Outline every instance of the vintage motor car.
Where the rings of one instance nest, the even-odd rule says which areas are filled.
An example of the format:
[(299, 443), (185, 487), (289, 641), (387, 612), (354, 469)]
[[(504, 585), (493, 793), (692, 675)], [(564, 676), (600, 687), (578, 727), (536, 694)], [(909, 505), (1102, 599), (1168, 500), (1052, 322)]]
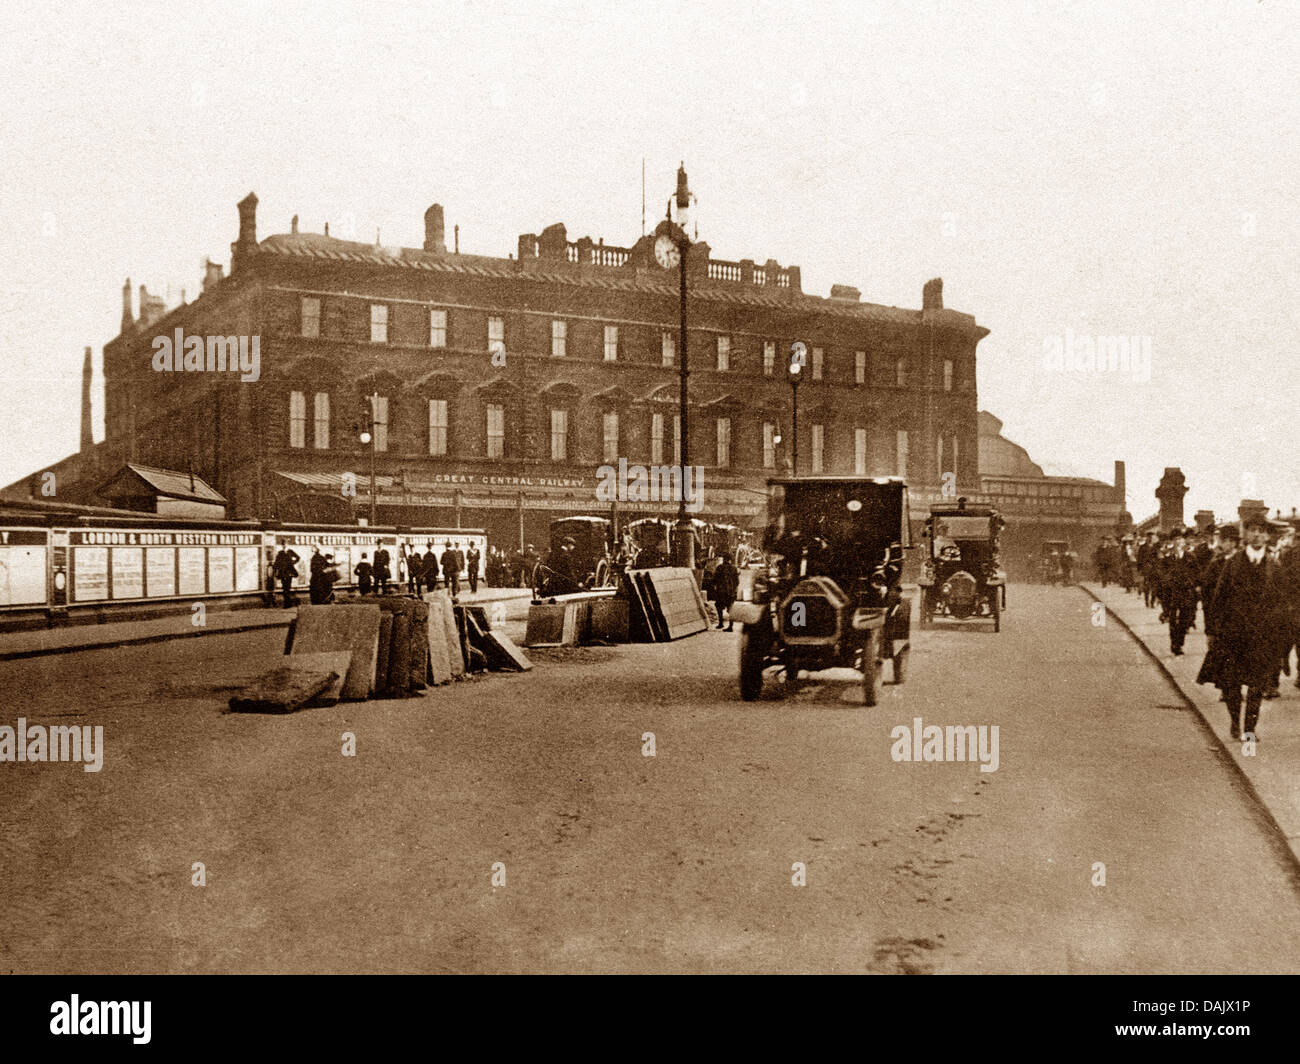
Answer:
[(589, 516), (574, 516), (552, 520), (550, 527), (550, 549), (534, 570), (532, 581), (536, 598), (571, 593), (593, 588), (615, 587), (617, 583), (610, 548), (611, 523), (608, 518)]
[(1041, 561), (1042, 582), (1051, 585), (1064, 585), (1073, 583), (1073, 568), (1078, 555), (1071, 549), (1068, 541), (1043, 541), (1042, 562)]
[(740, 645), (740, 694), (748, 702), (760, 697), (765, 669), (780, 666), (789, 692), (797, 686), (801, 673), (846, 666), (861, 671), (865, 705), (876, 706), (885, 659), (892, 661), (892, 683), (902, 684), (910, 645), (910, 600), (903, 597), (900, 585), (904, 549), (911, 547), (906, 484), (900, 478), (822, 477), (776, 478), (768, 481), (769, 523), (762, 538), (769, 568), (755, 575), (753, 601), (735, 603), (730, 617), (743, 624)]
[(967, 507), (963, 497), (954, 505), (934, 505), (924, 525), (923, 540), (927, 553), (918, 582), (921, 592), (921, 627), (930, 628), (936, 617), (950, 617), (956, 619), (991, 618), (995, 632), (1000, 630), (1000, 616), (1006, 602), (1006, 578), (1001, 566), (998, 539), (1004, 521), (995, 509), (984, 507)]

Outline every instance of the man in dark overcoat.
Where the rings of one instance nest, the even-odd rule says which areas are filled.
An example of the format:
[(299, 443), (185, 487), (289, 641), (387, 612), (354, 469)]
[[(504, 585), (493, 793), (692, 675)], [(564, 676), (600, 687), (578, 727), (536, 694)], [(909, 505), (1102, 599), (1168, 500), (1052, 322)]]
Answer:
[(374, 555), (373, 572), (375, 583), (375, 590), (377, 594), (382, 595), (387, 593), (391, 576), (390, 565), (390, 553), (381, 545)]
[(1220, 689), (1222, 701), (1227, 702), (1226, 685), (1221, 678), (1221, 652), (1216, 643), (1217, 634), (1213, 604), (1214, 591), (1225, 562), (1239, 547), (1239, 532), (1236, 524), (1225, 523), (1214, 531), (1213, 555), (1201, 573), (1202, 601), (1207, 648), (1206, 655), (1196, 679), (1198, 683), (1211, 683)]
[(451, 541), (446, 541), (444, 550), (440, 559), (442, 572), (446, 587), (450, 592), (454, 601), (459, 597), (459, 575), (460, 561), (459, 552), (454, 549)]
[(1194, 622), (1197, 604), (1197, 591), (1200, 575), (1200, 570), (1187, 544), (1185, 528), (1177, 527), (1172, 532), (1172, 546), (1164, 564), (1163, 581), (1165, 596), (1165, 606), (1169, 625), (1171, 652), (1176, 656), (1182, 656), (1186, 633)]
[(435, 550), (435, 543), (426, 540), (426, 551), (422, 557), (422, 568), (425, 575), (426, 591), (437, 591), (439, 580), (440, 562)]
[[(1269, 526), (1262, 518), (1250, 518), (1245, 524), (1246, 546), (1226, 559), (1218, 578), (1212, 598), (1211, 612), (1220, 659), (1219, 673), (1225, 690), (1233, 739), (1241, 738), (1243, 734), (1255, 736), (1260, 707), (1264, 693), (1273, 681), (1278, 666), (1276, 630), (1282, 609), (1281, 573), (1276, 561), (1269, 556), (1267, 549)], [(1240, 720), (1243, 686), (1246, 690), (1244, 722)]]
[(298, 575), (296, 565), (300, 560), (300, 556), (290, 548), (282, 546), (276, 555), (272, 567), (273, 576), (281, 585), (283, 596), (283, 604), (285, 608), (292, 608), (295, 603), (292, 587), (292, 582)]
[(465, 562), (467, 570), (467, 576), (471, 594), (476, 593), (479, 582), (481, 555), (476, 546), (471, 542), (465, 556)]
[[(723, 610), (729, 611), (736, 599), (739, 577), (739, 573), (729, 555), (723, 555), (720, 563), (713, 573), (711, 588), (718, 615), (718, 629), (722, 629)], [(730, 615), (728, 615), (727, 631), (732, 631), (734, 626)]]
[[(1291, 675), (1290, 657), (1293, 648), (1300, 648), (1300, 547), (1289, 530), (1280, 541), (1274, 555), (1279, 566), (1282, 598), (1278, 628), (1279, 656), (1279, 671)], [(1295, 686), (1300, 687), (1300, 649), (1297, 649), (1297, 664), (1294, 680)]]

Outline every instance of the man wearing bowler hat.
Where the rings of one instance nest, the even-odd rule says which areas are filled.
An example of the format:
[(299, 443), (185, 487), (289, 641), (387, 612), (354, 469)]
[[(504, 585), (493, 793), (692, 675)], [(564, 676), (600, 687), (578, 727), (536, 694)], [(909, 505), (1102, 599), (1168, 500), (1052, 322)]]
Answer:
[(1171, 533), (1171, 548), (1166, 560), (1163, 573), (1163, 582), (1165, 593), (1165, 607), (1169, 625), (1171, 653), (1178, 657), (1182, 655), (1186, 633), (1194, 622), (1197, 603), (1198, 567), (1187, 544), (1186, 529), (1177, 526)]
[[(1257, 738), (1256, 728), (1263, 695), (1273, 682), (1278, 665), (1278, 647), (1276, 631), (1283, 605), (1280, 568), (1268, 553), (1269, 524), (1258, 516), (1247, 519), (1244, 525), (1245, 547), (1227, 558), (1218, 577), (1210, 603), (1220, 663), (1218, 673), (1231, 719), (1231, 735), (1235, 740), (1245, 734)], [(1243, 686), (1246, 690), (1244, 723), (1241, 718)]]
[(1227, 560), (1239, 547), (1239, 532), (1235, 523), (1226, 523), (1210, 530), (1214, 536), (1212, 557), (1201, 572), (1202, 599), (1207, 649), (1206, 655), (1196, 679), (1198, 683), (1211, 683), (1220, 689), (1222, 701), (1227, 702), (1226, 685), (1221, 678), (1222, 657), (1220, 648), (1216, 644), (1216, 620), (1213, 610), (1213, 595), (1218, 579)]

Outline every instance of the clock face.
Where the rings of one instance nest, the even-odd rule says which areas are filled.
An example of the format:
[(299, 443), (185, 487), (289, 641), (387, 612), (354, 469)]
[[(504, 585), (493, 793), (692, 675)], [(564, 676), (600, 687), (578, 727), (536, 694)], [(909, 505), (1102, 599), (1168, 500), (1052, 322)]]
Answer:
[(655, 245), (655, 257), (659, 264), (666, 269), (675, 266), (680, 262), (680, 253), (674, 241), (666, 234), (659, 237)]

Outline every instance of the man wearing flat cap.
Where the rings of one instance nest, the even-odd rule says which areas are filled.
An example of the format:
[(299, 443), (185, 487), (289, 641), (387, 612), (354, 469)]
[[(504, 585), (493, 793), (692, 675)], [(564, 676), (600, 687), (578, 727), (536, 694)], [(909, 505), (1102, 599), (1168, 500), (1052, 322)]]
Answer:
[[(1218, 675), (1231, 719), (1230, 733), (1235, 740), (1245, 734), (1255, 737), (1262, 697), (1275, 679), (1278, 662), (1277, 628), (1283, 605), (1280, 568), (1268, 552), (1269, 524), (1261, 517), (1251, 517), (1244, 523), (1245, 547), (1227, 558), (1218, 576), (1211, 601), (1210, 614), (1215, 631), (1215, 644), (1219, 660)], [(1243, 686), (1246, 690), (1244, 723), (1241, 719)]]

